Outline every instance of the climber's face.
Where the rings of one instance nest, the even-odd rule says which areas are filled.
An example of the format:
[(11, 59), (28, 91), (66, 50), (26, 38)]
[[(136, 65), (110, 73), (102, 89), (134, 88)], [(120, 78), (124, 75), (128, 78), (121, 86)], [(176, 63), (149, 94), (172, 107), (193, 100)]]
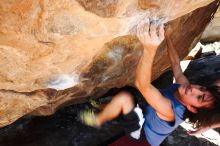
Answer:
[(205, 87), (199, 85), (195, 85), (192, 84), (188, 85), (181, 85), (178, 90), (180, 97), (181, 102), (191, 111), (191, 107), (196, 108), (207, 108), (211, 107), (214, 101), (214, 99), (212, 95), (209, 91), (207, 91)]

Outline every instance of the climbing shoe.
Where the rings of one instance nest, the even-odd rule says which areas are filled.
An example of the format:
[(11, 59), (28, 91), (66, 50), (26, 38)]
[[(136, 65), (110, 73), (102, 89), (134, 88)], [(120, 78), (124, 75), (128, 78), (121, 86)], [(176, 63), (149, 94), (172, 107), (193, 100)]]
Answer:
[(80, 114), (80, 119), (82, 122), (83, 123), (88, 126), (96, 128), (100, 128), (99, 127), (96, 122), (96, 119), (94, 110), (90, 109), (89, 110), (81, 111)]

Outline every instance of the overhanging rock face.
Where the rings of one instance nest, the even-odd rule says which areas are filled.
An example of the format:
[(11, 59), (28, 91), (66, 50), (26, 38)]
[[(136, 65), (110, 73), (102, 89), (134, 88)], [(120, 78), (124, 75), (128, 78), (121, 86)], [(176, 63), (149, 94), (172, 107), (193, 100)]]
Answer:
[[(33, 1), (19, 0), (10, 1), (6, 0), (0, 0), (0, 65), (0, 127), (10, 124), (25, 114), (48, 115), (54, 113), (57, 108), (66, 105), (85, 101), (87, 96), (94, 97), (99, 97), (112, 87), (121, 87), (125, 85), (132, 85), (134, 80), (135, 70), (142, 52), (142, 47), (136, 36), (136, 27), (139, 22), (147, 19), (154, 20), (159, 20), (158, 23), (164, 23), (172, 20), (171, 25), (173, 29), (173, 41), (182, 59), (188, 52), (198, 41), (204, 29), (209, 22), (212, 15), (216, 10), (218, 1), (208, 0), (184, 0), (180, 1), (172, 0), (160, 0), (156, 1), (146, 0), (131, 0), (127, 1), (121, 0), (93, 0), (89, 1), (83, 0), (37, 0)], [(159, 75), (169, 67), (169, 63), (165, 48), (165, 43), (162, 43), (158, 50), (153, 69), (153, 79), (157, 78)]]

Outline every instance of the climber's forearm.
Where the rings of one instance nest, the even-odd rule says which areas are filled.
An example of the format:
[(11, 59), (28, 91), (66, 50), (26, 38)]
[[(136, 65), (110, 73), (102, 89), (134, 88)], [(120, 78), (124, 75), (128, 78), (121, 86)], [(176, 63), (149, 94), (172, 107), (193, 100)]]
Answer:
[(172, 41), (170, 37), (171, 31), (169, 27), (168, 30), (165, 31), (165, 38), (167, 45), (167, 49), (168, 53), (172, 68), (175, 80), (176, 80), (176, 83), (183, 84), (189, 84), (189, 81), (188, 80), (183, 73), (183, 72), (180, 65), (180, 59), (178, 54), (176, 50), (173, 45)]
[(167, 44), (168, 53), (170, 60), (173, 65), (177, 65), (175, 64), (179, 65), (180, 63), (179, 55), (177, 53), (174, 47), (171, 39), (169, 35), (168, 37), (167, 34), (165, 37)]
[[(147, 92), (148, 89), (151, 82), (152, 68), (152, 66), (156, 52), (157, 49), (155, 48), (145, 48), (143, 52), (143, 54), (137, 67), (136, 72), (135, 84), (136, 86), (142, 94), (146, 92)], [(150, 54), (148, 50), (147, 52), (147, 49), (151, 49), (152, 50)]]

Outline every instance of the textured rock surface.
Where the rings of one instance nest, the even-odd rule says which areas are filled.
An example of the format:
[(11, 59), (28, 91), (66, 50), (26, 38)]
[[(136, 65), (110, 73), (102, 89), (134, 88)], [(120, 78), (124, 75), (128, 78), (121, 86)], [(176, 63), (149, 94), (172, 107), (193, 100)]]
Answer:
[(209, 25), (207, 27), (204, 32), (202, 36), (202, 40), (207, 42), (208, 40), (209, 42), (216, 41), (220, 41), (220, 34), (219, 36), (220, 32), (220, 8), (218, 8), (218, 10), (215, 14), (213, 19)]
[[(3, 146), (65, 146), (71, 141), (74, 146), (105, 146), (112, 142), (112, 140), (118, 137), (123, 134), (121, 125), (117, 121), (113, 121), (106, 124), (100, 129), (95, 129), (84, 125), (77, 120), (77, 114), (79, 110), (91, 108), (88, 103), (79, 104), (70, 106), (63, 108), (51, 116), (45, 117), (25, 117), (10, 125), (0, 129), (0, 145)], [(183, 128), (180, 127), (177, 129), (164, 141), (163, 146), (217, 146), (209, 141), (216, 141), (215, 137), (209, 134), (209, 140), (205, 139), (197, 138), (193, 136), (189, 136)], [(213, 65), (219, 62), (220, 56), (209, 56), (216, 59), (214, 61), (208, 57), (207, 59), (203, 58), (194, 61), (189, 65), (187, 73), (190, 76), (194, 75), (193, 81), (200, 79), (200, 74), (197, 73), (197, 68), (199, 68), (203, 76), (207, 75), (209, 76), (213, 74), (214, 69), (219, 72), (220, 68), (219, 66), (214, 66), (209, 73), (210, 67), (209, 63)], [(162, 75), (159, 79), (154, 82), (154, 85), (158, 88), (163, 88), (172, 83), (173, 79), (171, 72), (166, 72), (168, 73)], [(205, 67), (201, 68), (201, 65), (202, 61)]]
[[(9, 1), (7, 0), (0, 0), (0, 62), (1, 66), (0, 71), (0, 127), (4, 126), (11, 123), (20, 117), (31, 112), (31, 114), (44, 115), (52, 114), (58, 108), (65, 105), (74, 103), (81, 102), (88, 96), (97, 97), (103, 94), (109, 89), (113, 87), (120, 87), (133, 82), (136, 66), (141, 55), (141, 46), (135, 35), (136, 27), (139, 22), (144, 19), (159, 19), (158, 23), (162, 23), (181, 17), (171, 22), (173, 29), (173, 41), (179, 52), (183, 58), (196, 43), (200, 37), (205, 27), (209, 22), (212, 14), (217, 7), (217, 2), (193, 12), (197, 8), (209, 4), (213, 0), (179, 1), (173, 0), (169, 1), (131, 0), (127, 1), (119, 0), (107, 0), (103, 1), (95, 0), (90, 1), (82, 0), (38, 0), (34, 1), (18, 0)], [(167, 69), (169, 64), (163, 43), (157, 54), (153, 71), (154, 79)], [(179, 17), (187, 13), (187, 16)]]

